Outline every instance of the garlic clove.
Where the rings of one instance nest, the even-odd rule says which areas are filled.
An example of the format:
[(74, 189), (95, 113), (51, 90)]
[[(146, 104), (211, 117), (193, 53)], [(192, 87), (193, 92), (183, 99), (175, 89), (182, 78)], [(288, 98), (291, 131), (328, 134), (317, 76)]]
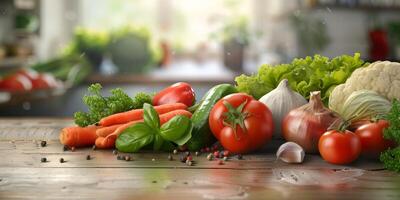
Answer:
[(304, 159), (305, 153), (302, 147), (299, 145), (293, 142), (286, 142), (280, 146), (276, 154), (277, 158), (287, 163), (302, 163)]

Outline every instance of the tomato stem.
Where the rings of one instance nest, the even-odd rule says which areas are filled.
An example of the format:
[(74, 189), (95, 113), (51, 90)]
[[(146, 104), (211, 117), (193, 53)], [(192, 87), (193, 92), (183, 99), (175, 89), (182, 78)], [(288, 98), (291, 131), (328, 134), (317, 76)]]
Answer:
[(228, 111), (224, 113), (225, 119), (223, 120), (223, 124), (232, 128), (234, 132), (235, 138), (238, 140), (237, 132), (238, 131), (236, 129), (238, 124), (245, 134), (247, 131), (244, 121), (249, 115), (249, 113), (245, 112), (243, 112), (244, 107), (247, 103), (247, 100), (246, 100), (236, 108), (233, 107), (229, 102), (225, 101), (223, 103), (227, 109)]

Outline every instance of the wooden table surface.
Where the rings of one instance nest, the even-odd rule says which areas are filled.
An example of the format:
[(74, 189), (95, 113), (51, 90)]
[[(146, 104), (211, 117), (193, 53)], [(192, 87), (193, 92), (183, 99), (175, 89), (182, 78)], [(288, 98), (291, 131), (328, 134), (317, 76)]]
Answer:
[[(63, 127), (73, 123), (68, 119), (4, 119), (0, 120), (0, 199), (181, 199), (342, 199), (400, 199), (400, 175), (384, 170), (379, 163), (362, 159), (351, 165), (345, 166), (331, 165), (325, 162), (317, 155), (306, 155), (305, 163), (292, 165), (276, 161), (274, 143), (269, 145), (261, 152), (244, 156), (242, 160), (233, 157), (220, 166), (217, 161), (208, 161), (205, 154), (193, 157), (196, 162), (195, 166), (187, 166), (179, 161), (179, 155), (174, 155), (174, 161), (167, 160), (168, 153), (157, 153), (147, 152), (131, 154), (133, 161), (127, 161), (117, 160), (110, 150), (77, 149), (73, 152), (69, 151), (63, 151), (62, 145), (57, 141), (59, 130)], [(45, 148), (40, 146), (40, 140), (46, 140), (48, 144)], [(49, 162), (44, 163), (40, 161), (42, 157), (46, 157)], [(86, 155), (91, 155), (92, 159), (86, 161)], [(59, 158), (64, 158), (66, 162), (60, 163)]]

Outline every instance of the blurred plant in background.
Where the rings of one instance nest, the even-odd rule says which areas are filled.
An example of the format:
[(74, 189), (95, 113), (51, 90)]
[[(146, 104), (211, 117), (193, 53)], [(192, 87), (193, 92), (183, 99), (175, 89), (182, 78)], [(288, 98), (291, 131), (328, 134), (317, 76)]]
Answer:
[(78, 27), (75, 31), (74, 35), (71, 41), (64, 51), (68, 55), (81, 55), (87, 57), (90, 62), (93, 66), (97, 68), (101, 63), (104, 54), (105, 54), (108, 45), (110, 41), (110, 37), (107, 32), (85, 28)]
[(314, 18), (311, 16), (297, 12), (295, 14), (291, 15), (290, 19), (293, 26), (297, 34), (300, 49), (299, 50), (300, 57), (302, 57), (315, 54), (323, 50), (328, 46), (330, 42), (330, 38), (328, 34), (326, 25), (321, 18)]
[(153, 39), (148, 29), (142, 26), (126, 26), (115, 30), (110, 33), (111, 42), (108, 44), (107, 51), (110, 55), (112, 60), (119, 70), (119, 72), (138, 73), (145, 72), (159, 64), (161, 57), (161, 52), (160, 47), (158, 42)]

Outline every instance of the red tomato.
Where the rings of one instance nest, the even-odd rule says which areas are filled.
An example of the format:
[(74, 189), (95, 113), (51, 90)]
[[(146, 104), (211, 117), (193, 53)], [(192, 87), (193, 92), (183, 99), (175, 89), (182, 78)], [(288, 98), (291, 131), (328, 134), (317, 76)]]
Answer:
[(319, 151), (323, 159), (330, 163), (337, 164), (346, 164), (350, 163), (358, 158), (361, 152), (361, 142), (359, 138), (353, 132), (346, 130), (342, 132), (336, 130), (332, 130), (323, 134), (319, 140), (318, 147), (319, 147)]
[[(241, 93), (235, 93), (227, 96), (218, 101), (211, 111), (209, 117), (209, 126), (214, 135), (221, 143), (224, 148), (234, 153), (247, 153), (261, 147), (272, 138), (273, 126), (272, 114), (268, 107), (247, 94)], [(233, 127), (237, 129), (235, 131)]]
[(389, 125), (388, 121), (384, 120), (380, 120), (376, 122), (371, 122), (367, 124), (363, 125), (356, 129), (355, 133), (360, 139), (362, 146), (362, 154), (367, 157), (374, 158), (378, 158), (381, 152), (382, 152), (390, 147), (394, 147), (395, 146), (395, 142), (383, 138), (383, 132), (385, 128), (389, 127)]
[(32, 88), (32, 82), (25, 76), (17, 73), (15, 74), (14, 74), (4, 78), (0, 83), (0, 89), (1, 89), (13, 92), (18, 91), (22, 91), (31, 90)]
[(38, 78), (39, 76), (39, 75), (35, 70), (29, 69), (22, 69), (17, 72), (17, 73), (25, 76), (30, 80), (32, 81)]
[(183, 82), (178, 82), (162, 90), (156, 94), (153, 98), (153, 105), (155, 106), (164, 104), (175, 103), (182, 103), (188, 106), (192, 106), (194, 104), (195, 100), (195, 95), (194, 91), (191, 86), (187, 83)]
[(45, 89), (57, 87), (58, 84), (55, 78), (50, 74), (39, 74), (39, 75), (36, 79), (32, 80), (33, 89)]

